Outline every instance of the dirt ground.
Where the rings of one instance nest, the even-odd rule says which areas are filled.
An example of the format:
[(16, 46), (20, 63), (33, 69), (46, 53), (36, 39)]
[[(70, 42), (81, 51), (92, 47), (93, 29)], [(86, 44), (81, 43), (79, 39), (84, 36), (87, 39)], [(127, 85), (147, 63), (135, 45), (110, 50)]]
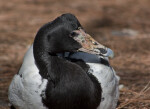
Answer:
[(16, 74), (21, 64), (23, 56), (26, 51), (28, 47), (32, 42), (38, 29), (44, 24), (50, 21), (64, 13), (71, 13), (75, 14), (85, 29), (90, 34), (101, 43), (109, 47), (114, 50), (115, 54), (115, 58), (111, 59), (111, 64), (121, 78), (120, 83), (122, 87), (120, 91), (120, 99), (118, 105), (118, 109), (150, 109), (150, 44), (150, 0), (85, 0), (83, 1), (81, 0), (31, 0), (0, 0), (0, 109), (9, 109), (8, 104), (8, 100), (7, 96), (8, 88), (14, 74)]

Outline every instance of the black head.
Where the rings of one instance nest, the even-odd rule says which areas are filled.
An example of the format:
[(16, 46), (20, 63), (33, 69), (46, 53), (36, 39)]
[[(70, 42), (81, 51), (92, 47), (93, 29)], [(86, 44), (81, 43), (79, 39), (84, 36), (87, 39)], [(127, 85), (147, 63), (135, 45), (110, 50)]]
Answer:
[(71, 37), (70, 36), (71, 32), (80, 28), (82, 28), (81, 24), (79, 22), (75, 16), (71, 14), (63, 14), (63, 15), (57, 18), (53, 21), (49, 23), (48, 23), (41, 28), (40, 29), (37, 34), (34, 43), (34, 47), (38, 49), (38, 52), (41, 47), (42, 51), (49, 52), (49, 54), (54, 54), (62, 52), (69, 52), (77, 50), (82, 47), (80, 44)]

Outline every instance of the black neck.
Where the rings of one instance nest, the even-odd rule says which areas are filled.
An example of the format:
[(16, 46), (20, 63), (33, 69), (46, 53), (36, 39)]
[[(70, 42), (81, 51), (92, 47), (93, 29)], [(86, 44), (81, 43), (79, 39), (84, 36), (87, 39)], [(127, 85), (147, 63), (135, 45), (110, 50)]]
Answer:
[(40, 75), (44, 78), (48, 78), (46, 77), (48, 76), (46, 72), (48, 72), (48, 69), (46, 68), (50, 63), (48, 60), (50, 56), (48, 52), (48, 46), (46, 46), (48, 42), (47, 41), (46, 36), (41, 37), (42, 34), (43, 36), (43, 33), (39, 32), (36, 36), (34, 41), (33, 48), (33, 55), (34, 53), (35, 62), (39, 70)]

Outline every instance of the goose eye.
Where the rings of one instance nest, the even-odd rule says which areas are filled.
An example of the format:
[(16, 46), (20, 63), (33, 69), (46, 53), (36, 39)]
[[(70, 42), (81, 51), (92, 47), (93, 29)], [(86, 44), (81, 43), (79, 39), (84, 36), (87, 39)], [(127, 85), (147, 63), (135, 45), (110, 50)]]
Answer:
[(74, 37), (78, 36), (78, 33), (74, 32), (70, 32), (72, 33), (70, 34), (73, 38)]

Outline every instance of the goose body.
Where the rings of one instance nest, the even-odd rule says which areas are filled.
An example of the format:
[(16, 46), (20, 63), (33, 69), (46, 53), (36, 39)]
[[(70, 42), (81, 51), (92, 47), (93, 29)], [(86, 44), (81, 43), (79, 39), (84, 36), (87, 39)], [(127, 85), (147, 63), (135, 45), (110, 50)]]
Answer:
[(75, 109), (115, 109), (117, 102), (119, 94), (118, 89), (118, 80), (115, 72), (112, 67), (110, 67), (107, 57), (112, 56), (113, 52), (109, 49), (100, 44), (90, 37), (83, 29), (76, 17), (71, 14), (64, 14), (53, 21), (48, 23), (41, 27), (36, 36), (34, 42), (28, 50), (24, 57), (22, 65), (18, 73), (14, 77), (9, 87), (9, 92), (8, 96), (12, 109)]

